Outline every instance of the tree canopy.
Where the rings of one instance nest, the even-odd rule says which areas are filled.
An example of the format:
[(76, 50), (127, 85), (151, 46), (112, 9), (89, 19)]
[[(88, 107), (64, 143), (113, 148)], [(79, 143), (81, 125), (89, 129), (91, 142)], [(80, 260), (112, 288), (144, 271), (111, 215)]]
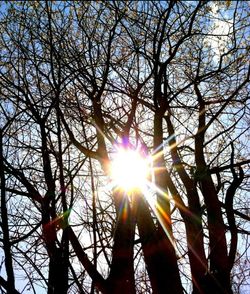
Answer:
[(249, 285), (249, 150), (250, 103), (249, 98), (249, 40), (250, 34), (249, 1), (123, 1), (8, 1), (0, 3), (0, 162), (1, 190), (0, 249), (0, 288), (3, 293), (38, 293), (59, 294), (74, 293), (133, 294), (137, 293), (172, 294), (244, 293)]

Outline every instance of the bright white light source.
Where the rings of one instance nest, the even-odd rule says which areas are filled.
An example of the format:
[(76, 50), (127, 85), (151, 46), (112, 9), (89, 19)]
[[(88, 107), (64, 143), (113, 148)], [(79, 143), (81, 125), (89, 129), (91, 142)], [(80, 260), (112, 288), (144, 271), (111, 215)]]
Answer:
[(149, 169), (148, 160), (144, 157), (136, 150), (120, 148), (114, 156), (111, 166), (111, 178), (115, 185), (124, 190), (128, 192), (138, 189), (142, 189), (146, 186), (147, 178), (149, 173)]

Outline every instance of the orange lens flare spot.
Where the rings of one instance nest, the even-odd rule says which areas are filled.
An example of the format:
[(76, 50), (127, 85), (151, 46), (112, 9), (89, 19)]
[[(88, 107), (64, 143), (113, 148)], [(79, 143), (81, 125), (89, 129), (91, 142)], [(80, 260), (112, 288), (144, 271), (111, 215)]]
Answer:
[(111, 165), (111, 171), (110, 175), (114, 185), (130, 193), (132, 190), (141, 189), (145, 186), (147, 182), (147, 178), (149, 174), (149, 167), (148, 160), (136, 150), (121, 148), (119, 148), (113, 158)]

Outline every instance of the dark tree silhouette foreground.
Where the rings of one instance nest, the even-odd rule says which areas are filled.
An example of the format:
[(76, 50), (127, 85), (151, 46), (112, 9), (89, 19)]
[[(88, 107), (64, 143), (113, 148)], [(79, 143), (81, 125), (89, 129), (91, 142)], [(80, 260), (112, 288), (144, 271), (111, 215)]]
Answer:
[[(249, 220), (249, 124), (250, 120), (249, 87), (249, 38), (250, 34), (249, 5), (247, 1), (104, 1), (1, 1), (0, 32), (0, 101), (1, 231), (1, 266), (0, 286), (3, 293), (102, 293), (106, 294), (161, 293), (215, 293), (242, 293), (247, 286), (247, 269), (249, 265), (247, 254), (249, 234), (247, 224)], [(152, 157), (153, 172), (149, 177), (146, 191), (135, 189), (131, 194), (113, 186), (110, 180), (110, 165), (117, 144), (126, 144), (127, 148), (139, 148)]]

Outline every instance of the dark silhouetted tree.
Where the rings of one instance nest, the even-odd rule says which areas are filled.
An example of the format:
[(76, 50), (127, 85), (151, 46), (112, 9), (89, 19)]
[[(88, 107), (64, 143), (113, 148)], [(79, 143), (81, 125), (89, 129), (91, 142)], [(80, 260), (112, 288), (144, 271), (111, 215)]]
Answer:
[[(247, 286), (247, 246), (249, 213), (249, 135), (248, 130), (250, 118), (249, 97), (249, 7), (246, 1), (106, 1), (17, 1), (1, 3), (0, 30), (0, 101), (1, 229), (1, 254), (2, 258), (0, 284), (3, 293), (45, 293), (52, 294), (75, 293), (134, 294), (138, 293), (175, 294), (241, 293)], [(111, 168), (118, 145), (128, 150), (140, 150), (150, 161), (147, 187), (127, 192), (112, 181)]]

